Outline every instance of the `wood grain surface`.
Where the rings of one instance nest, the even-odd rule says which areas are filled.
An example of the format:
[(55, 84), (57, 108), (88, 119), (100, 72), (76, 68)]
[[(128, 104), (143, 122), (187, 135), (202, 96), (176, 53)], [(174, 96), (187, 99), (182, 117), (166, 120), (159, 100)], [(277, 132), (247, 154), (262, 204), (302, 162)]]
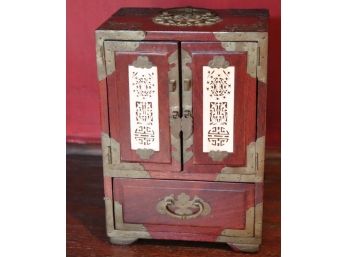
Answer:
[(103, 186), (102, 163), (101, 157), (97, 156), (90, 156), (68, 155), (67, 160), (67, 225), (66, 232), (67, 240), (66, 244), (67, 250), (67, 256), (81, 257), (94, 256), (141, 257), (170, 257), (175, 256), (196, 257), (216, 256), (220, 257), (235, 256), (241, 257), (252, 256), (275, 257), (280, 256), (280, 159), (276, 158), (266, 160), (264, 190), (263, 241), (259, 252), (255, 254), (250, 254), (233, 252), (227, 244), (157, 240), (139, 240), (128, 246), (118, 246), (110, 244), (106, 235), (105, 226), (105, 217), (103, 195)]

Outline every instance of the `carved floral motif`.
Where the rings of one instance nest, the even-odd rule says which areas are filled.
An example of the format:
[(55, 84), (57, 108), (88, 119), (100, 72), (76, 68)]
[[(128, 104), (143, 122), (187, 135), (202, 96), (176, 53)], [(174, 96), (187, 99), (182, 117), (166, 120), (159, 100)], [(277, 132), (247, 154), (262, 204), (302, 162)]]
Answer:
[(162, 12), (158, 15), (154, 17), (153, 22), (159, 24), (163, 25), (176, 26), (203, 26), (212, 25), (223, 20), (219, 16), (211, 11), (206, 9), (188, 8), (174, 8), (172, 9), (168, 9)]

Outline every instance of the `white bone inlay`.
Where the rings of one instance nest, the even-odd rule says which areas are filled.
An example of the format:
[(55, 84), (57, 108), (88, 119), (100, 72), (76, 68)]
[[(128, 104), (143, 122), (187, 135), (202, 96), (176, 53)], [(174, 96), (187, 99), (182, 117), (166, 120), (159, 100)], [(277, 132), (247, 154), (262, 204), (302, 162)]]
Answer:
[(218, 151), (225, 151), (231, 153), (233, 152), (233, 142), (234, 120), (234, 90), (235, 70), (235, 66), (229, 66), (226, 68), (212, 68), (208, 66), (203, 66), (203, 152)]
[(158, 74), (156, 65), (150, 68), (140, 68), (132, 66), (128, 66), (129, 88), (130, 119), (131, 133), (131, 150), (144, 149), (151, 149), (155, 151), (159, 151), (159, 128), (158, 105)]

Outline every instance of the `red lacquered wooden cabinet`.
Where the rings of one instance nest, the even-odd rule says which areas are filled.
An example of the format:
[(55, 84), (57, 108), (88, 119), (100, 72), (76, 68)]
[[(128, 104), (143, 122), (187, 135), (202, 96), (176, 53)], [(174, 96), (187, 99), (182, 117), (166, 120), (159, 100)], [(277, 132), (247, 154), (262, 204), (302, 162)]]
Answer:
[(107, 233), (113, 244), (129, 244), (140, 238), (164, 239), (221, 242), (227, 243), (234, 249), (242, 251), (257, 251), (261, 242), (262, 222), (262, 202), (264, 163), (267, 60), (268, 34), (267, 30), (268, 10), (211, 10), (191, 8), (157, 9), (143, 8), (122, 8), (96, 30), (97, 60), (101, 105), (102, 140)]

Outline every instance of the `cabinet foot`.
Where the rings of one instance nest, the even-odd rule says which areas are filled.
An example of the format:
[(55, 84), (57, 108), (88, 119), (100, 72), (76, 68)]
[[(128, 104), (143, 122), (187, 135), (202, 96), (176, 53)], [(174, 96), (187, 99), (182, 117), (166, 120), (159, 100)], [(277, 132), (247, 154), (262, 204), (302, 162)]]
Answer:
[(244, 244), (232, 243), (228, 243), (228, 244), (234, 251), (239, 252), (251, 252), (249, 253), (258, 252), (259, 250), (259, 244)]
[(137, 240), (137, 238), (122, 238), (114, 237), (110, 237), (110, 241), (112, 244), (121, 245), (127, 245), (131, 244)]

